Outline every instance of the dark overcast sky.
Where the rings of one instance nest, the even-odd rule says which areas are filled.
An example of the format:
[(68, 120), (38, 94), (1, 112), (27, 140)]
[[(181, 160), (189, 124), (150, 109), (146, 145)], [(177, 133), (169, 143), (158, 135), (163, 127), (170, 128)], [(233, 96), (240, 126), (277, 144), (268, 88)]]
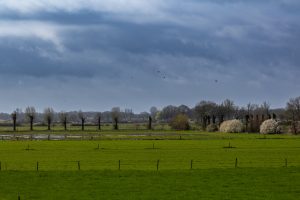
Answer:
[(132, 109), (137, 112), (146, 111), (153, 105), (160, 107), (170, 104), (186, 104), (192, 107), (201, 100), (213, 100), (219, 103), (226, 98), (234, 100), (237, 105), (244, 105), (249, 102), (260, 103), (267, 101), (274, 107), (283, 107), (288, 99), (300, 95), (300, 0), (144, 0), (0, 0), (0, 112), (10, 112), (19, 107), (23, 108), (29, 105), (35, 105), (39, 111), (46, 107), (51, 106), (58, 110), (109, 110), (114, 106)]

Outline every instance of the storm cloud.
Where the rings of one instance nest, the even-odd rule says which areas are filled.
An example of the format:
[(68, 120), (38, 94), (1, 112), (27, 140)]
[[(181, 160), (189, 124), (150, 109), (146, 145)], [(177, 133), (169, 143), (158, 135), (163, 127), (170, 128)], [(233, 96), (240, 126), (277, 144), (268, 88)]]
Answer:
[(239, 106), (249, 102), (260, 103), (267, 100), (274, 107), (284, 106), (289, 97), (299, 96), (300, 54), (300, 2), (296, 0), (269, 0), (263, 1), (249, 0), (189, 0), (185, 1), (173, 0), (105, 0), (101, 1), (91, 0), (86, 1), (28, 0), (24, 1), (10, 0), (0, 0), (0, 90), (2, 95), (0, 109), (9, 113), (17, 107), (34, 105), (41, 109), (47, 106), (52, 106), (59, 110), (105, 110), (117, 105), (123, 108), (132, 108), (137, 111), (148, 110), (151, 105), (163, 106), (169, 104), (185, 104), (192, 106), (202, 99), (214, 100), (219, 102), (227, 98), (233, 99)]

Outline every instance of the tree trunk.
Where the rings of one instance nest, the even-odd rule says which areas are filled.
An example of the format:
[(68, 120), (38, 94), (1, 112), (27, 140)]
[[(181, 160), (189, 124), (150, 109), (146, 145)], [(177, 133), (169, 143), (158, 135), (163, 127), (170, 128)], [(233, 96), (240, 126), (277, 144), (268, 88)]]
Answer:
[(64, 130), (67, 131), (67, 121), (65, 119), (64, 124)]
[(207, 116), (204, 116), (203, 118), (202, 127), (203, 131), (207, 130), (206, 129), (207, 123)]
[(33, 131), (33, 117), (31, 117), (30, 120), (30, 130)]
[(113, 119), (115, 120), (114, 130), (115, 129), (116, 130), (120, 129), (118, 127), (118, 118)]
[(297, 132), (296, 127), (297, 129), (296, 125), (295, 116), (293, 112), (293, 118), (292, 125), (293, 131), (296, 136)]
[(149, 118), (148, 129), (151, 130), (152, 128), (152, 117), (150, 115)]
[(224, 119), (224, 115), (221, 115), (220, 117), (219, 124), (220, 122), (219, 126), (220, 125), (223, 123)]
[(259, 115), (256, 115), (256, 119), (255, 128), (255, 132), (258, 132), (259, 131), (260, 123), (259, 119)]
[(16, 131), (16, 119), (13, 119), (13, 131)]
[(98, 129), (100, 132), (101, 128), (101, 117), (99, 117), (98, 120)]
[(211, 123), (211, 117), (209, 116), (207, 116), (207, 125), (210, 125)]
[(83, 118), (82, 120), (82, 131), (84, 131), (84, 124), (85, 120)]
[(52, 130), (51, 129), (51, 121), (52, 120), (48, 119), (48, 131)]
[(246, 131), (244, 132), (248, 132), (248, 122), (246, 118), (245, 125), (246, 126), (245, 129)]
[(253, 126), (254, 120), (253, 119), (253, 115), (250, 115), (250, 132), (251, 132), (255, 131), (253, 130)]
[(212, 123), (215, 124), (216, 122), (216, 116), (214, 114), (212, 118)]

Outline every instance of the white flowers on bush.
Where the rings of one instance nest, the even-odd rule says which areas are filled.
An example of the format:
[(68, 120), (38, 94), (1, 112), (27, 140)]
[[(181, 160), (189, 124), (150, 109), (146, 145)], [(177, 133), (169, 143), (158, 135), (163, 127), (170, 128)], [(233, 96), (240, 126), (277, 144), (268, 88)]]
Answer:
[(239, 120), (227, 120), (229, 121), (224, 121), (220, 126), (220, 132), (229, 133), (239, 133), (243, 132), (243, 123)]
[(260, 129), (260, 133), (265, 134), (274, 134), (279, 133), (281, 132), (281, 128), (279, 124), (279, 122), (277, 122), (277, 121), (273, 119), (270, 119), (265, 121), (261, 124)]

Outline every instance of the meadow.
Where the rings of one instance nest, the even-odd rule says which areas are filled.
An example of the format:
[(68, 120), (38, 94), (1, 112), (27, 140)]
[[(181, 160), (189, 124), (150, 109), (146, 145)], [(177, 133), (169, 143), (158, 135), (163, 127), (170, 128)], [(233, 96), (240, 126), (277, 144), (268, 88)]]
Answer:
[[(0, 199), (17, 199), (20, 193), (20, 199), (298, 199), (300, 192), (300, 136), (284, 135), (233, 134), (198, 132), (194, 131), (184, 132), (154, 132), (141, 139), (138, 132), (119, 131), (115, 132), (100, 133), (108, 136), (91, 140), (41, 141), (22, 140), (18, 141), (0, 140), (0, 160), (1, 164), (0, 179)], [(118, 135), (113, 140), (107, 135)], [(131, 135), (122, 139), (121, 135), (127, 135)]]

